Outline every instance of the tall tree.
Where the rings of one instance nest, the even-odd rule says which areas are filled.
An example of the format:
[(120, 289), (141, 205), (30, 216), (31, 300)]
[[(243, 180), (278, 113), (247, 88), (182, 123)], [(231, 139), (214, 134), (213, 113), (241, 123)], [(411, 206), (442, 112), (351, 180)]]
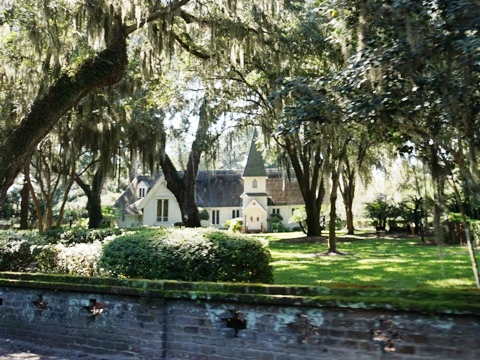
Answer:
[[(227, 44), (218, 42), (212, 34), (216, 33), (215, 24), (226, 33), (235, 21), (227, 20), (241, 8), (241, 3), (207, 1), (203, 3), (187, 0), (179, 0), (164, 4), (160, 2), (140, 1), (131, 6), (130, 2), (120, 2), (107, 0), (93, 6), (87, 2), (59, 2), (54, 4), (30, 2), (2, 7), (2, 48), (8, 49), (2, 59), (2, 72), (6, 81), (2, 89), (15, 88), (17, 98), (23, 97), (22, 107), (15, 107), (14, 102), (10, 103), (17, 118), (2, 120), (0, 142), (0, 199), (4, 198), (6, 192), (23, 166), (24, 162), (36, 146), (65, 114), (84, 97), (103, 87), (115, 84), (123, 77), (128, 64), (127, 51), (127, 38), (133, 42), (148, 39), (139, 57), (146, 72), (151, 71), (157, 60), (178, 49), (188, 50), (200, 57), (212, 57), (225, 49), (216, 46)], [(26, 72), (16, 74), (14, 68), (23, 69), (27, 68), (18, 66), (25, 59), (17, 57), (27, 49), (34, 49), (29, 58), (44, 75), (44, 79), (29, 76)], [(22, 79), (31, 87), (22, 93), (19, 85)], [(145, 37), (135, 37), (138, 29), (143, 29)], [(33, 77), (41, 81), (37, 84), (32, 82)], [(205, 48), (210, 55), (203, 55)], [(15, 47), (22, 47), (22, 52)]]
[(372, 152), (372, 142), (364, 132), (350, 129), (353, 132), (350, 141), (345, 145), (347, 146), (345, 155), (342, 159), (343, 164), (339, 186), (340, 191), (345, 209), (347, 232), (349, 235), (353, 235), (355, 230), (354, 225), (354, 219), (353, 208), (357, 181), (360, 175), (364, 176), (365, 181), (369, 177), (365, 174), (372, 170), (372, 163), (375, 162)]
[(351, 140), (350, 134), (346, 133), (344, 127), (343, 129), (337, 124), (329, 124), (326, 134), (328, 136), (327, 165), (330, 175), (331, 184), (330, 195), (330, 207), (328, 237), (328, 246), (327, 253), (338, 253), (336, 246), (336, 234), (337, 212), (336, 206), (339, 187), (340, 187), (340, 177), (343, 170), (348, 145)]

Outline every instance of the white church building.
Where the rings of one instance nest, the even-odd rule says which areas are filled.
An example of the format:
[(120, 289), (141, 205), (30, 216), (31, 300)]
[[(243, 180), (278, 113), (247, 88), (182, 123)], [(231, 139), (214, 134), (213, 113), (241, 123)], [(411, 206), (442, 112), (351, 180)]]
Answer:
[[(242, 218), (248, 232), (270, 231), (267, 219), (273, 214), (279, 214), (283, 220), (283, 225), (290, 228), (298, 225), (287, 223), (294, 210), (303, 206), (304, 202), (296, 179), (286, 180), (277, 169), (265, 169), (263, 159), (253, 140), (244, 170), (232, 170), (198, 171), (196, 182), (196, 203), (198, 208), (207, 210), (209, 214), (208, 222), (203, 221), (202, 225), (223, 228), (227, 219)], [(116, 220), (118, 227), (145, 226), (171, 226), (182, 222), (180, 209), (174, 195), (169, 191), (164, 177), (161, 174), (155, 178), (146, 176), (137, 176), (117, 200), (114, 206), (118, 211), (119, 215)]]

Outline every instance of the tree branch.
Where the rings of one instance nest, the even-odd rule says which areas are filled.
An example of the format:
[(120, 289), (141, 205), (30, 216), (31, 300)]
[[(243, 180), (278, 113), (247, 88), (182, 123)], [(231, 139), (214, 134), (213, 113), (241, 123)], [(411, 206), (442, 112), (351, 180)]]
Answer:
[(165, 17), (169, 14), (173, 13), (180, 9), (183, 6), (190, 2), (192, 0), (180, 0), (151, 14), (139, 22), (135, 24), (131, 25), (126, 28), (126, 32), (127, 36), (133, 32), (144, 26), (146, 24), (157, 20)]

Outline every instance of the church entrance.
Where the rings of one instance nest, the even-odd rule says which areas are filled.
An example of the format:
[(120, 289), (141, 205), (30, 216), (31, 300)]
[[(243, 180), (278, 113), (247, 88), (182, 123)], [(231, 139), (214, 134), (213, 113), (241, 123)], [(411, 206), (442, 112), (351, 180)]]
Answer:
[(266, 218), (267, 212), (254, 200), (244, 211), (244, 221), (246, 225), (246, 232), (258, 232), (265, 231), (267, 225)]

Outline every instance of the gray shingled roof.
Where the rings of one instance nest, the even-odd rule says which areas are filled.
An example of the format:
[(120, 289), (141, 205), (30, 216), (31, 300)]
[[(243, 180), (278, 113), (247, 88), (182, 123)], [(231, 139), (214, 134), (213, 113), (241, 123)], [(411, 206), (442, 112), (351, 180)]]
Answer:
[(262, 156), (256, 147), (255, 140), (256, 136), (255, 134), (250, 147), (249, 153), (242, 177), (265, 177), (267, 176)]
[[(241, 170), (223, 170), (221, 171), (199, 171), (196, 182), (196, 202), (198, 207), (242, 207), (242, 199), (239, 197), (243, 194), (244, 188)], [(268, 176), (266, 184), (267, 194), (256, 194), (259, 196), (269, 195), (269, 205), (299, 205), (304, 203), (298, 184), (295, 178), (290, 181), (284, 179), (279, 171), (275, 170), (268, 170)], [(125, 211), (125, 213), (139, 213), (135, 203), (138, 199), (135, 191), (136, 185), (141, 181), (145, 181), (152, 187), (158, 178), (153, 180), (144, 176), (139, 176), (125, 191), (116, 202), (114, 206)], [(266, 177), (267, 172), (264, 169)]]
[(196, 202), (198, 207), (241, 207), (242, 204), (240, 196), (243, 192), (243, 180), (241, 177), (241, 171), (228, 170), (210, 172), (204, 171), (199, 171), (196, 181)]
[(153, 186), (158, 179), (158, 175), (154, 178), (147, 176), (139, 175), (133, 180), (125, 191), (121, 195), (116, 201), (113, 207), (120, 209), (125, 209), (130, 205), (138, 200), (137, 186), (142, 182), (144, 182), (149, 185), (149, 190)]

